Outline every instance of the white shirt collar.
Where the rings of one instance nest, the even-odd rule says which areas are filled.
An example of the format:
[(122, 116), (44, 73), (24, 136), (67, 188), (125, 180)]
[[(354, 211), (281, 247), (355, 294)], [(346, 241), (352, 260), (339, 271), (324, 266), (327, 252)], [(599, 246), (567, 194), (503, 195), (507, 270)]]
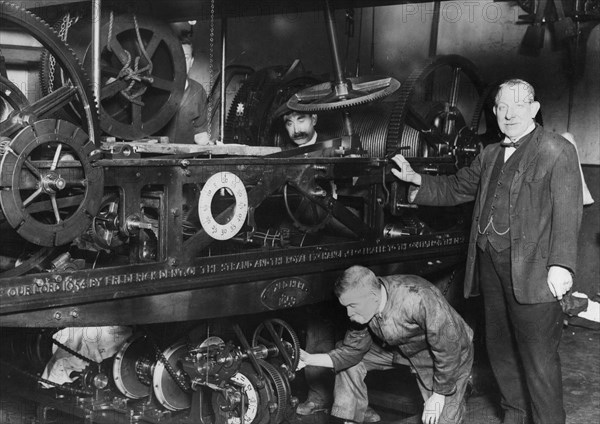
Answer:
[(533, 122), (526, 130), (525, 132), (516, 139), (514, 141), (509, 139), (508, 135), (507, 137), (506, 135), (505, 138), (504, 142), (508, 143), (515, 142), (516, 142), (522, 138), (535, 130), (536, 126), (535, 122)]
[(316, 130), (313, 136), (310, 141), (307, 142), (300, 146), (300, 147), (309, 146), (307, 145), (312, 145), (316, 144), (317, 137), (317, 133)]

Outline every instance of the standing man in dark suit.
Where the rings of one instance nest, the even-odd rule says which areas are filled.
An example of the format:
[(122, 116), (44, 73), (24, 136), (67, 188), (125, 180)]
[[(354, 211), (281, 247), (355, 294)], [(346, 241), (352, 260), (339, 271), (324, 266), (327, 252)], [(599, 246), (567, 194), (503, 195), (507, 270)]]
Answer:
[(403, 156), (397, 155), (392, 159), (399, 168), (391, 170), (398, 179), (412, 184), (409, 190), (409, 200), (422, 205), (453, 205), (475, 200), (465, 280), (465, 297), (483, 294), (485, 312), (487, 349), (491, 365), (500, 389), (504, 423), (525, 423), (530, 412), (535, 424), (565, 423), (565, 412), (563, 407), (561, 370), (558, 348), (562, 331), (562, 310), (558, 301), (570, 290), (577, 260), (577, 242), (582, 213), (582, 188), (575, 148), (561, 136), (546, 131), (533, 121), (541, 105), (535, 100), (533, 87), (525, 81), (516, 79), (501, 83), (496, 96), (494, 109), (500, 129), (506, 136), (503, 142), (487, 146), (469, 167), (462, 168), (453, 176), (430, 176), (416, 174)]
[(188, 76), (194, 62), (193, 47), (191, 43), (191, 39), (187, 36), (182, 36), (180, 39), (186, 62), (186, 71), (188, 75), (186, 82), (184, 94), (178, 109), (173, 117), (162, 130), (163, 135), (168, 136), (171, 143), (191, 144), (206, 145), (210, 143), (208, 133), (209, 119), (207, 115), (207, 109), (208, 105), (206, 92), (201, 84)]

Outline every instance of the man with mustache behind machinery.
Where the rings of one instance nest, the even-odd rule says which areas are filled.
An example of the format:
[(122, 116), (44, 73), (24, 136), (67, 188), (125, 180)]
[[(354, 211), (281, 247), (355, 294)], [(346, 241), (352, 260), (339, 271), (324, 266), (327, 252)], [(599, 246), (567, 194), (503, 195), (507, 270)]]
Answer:
[(315, 126), (317, 122), (317, 115), (292, 111), (288, 111), (283, 115), (284, 125), (287, 133), (289, 137), (296, 146), (294, 147), (302, 147), (315, 144), (318, 139), (318, 135)]

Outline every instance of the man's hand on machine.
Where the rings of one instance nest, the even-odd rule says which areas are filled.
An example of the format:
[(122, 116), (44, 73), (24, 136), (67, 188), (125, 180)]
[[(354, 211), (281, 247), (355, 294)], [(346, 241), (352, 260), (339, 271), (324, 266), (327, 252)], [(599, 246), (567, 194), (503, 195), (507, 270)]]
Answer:
[(297, 369), (298, 370), (306, 366), (317, 366), (329, 368), (333, 368), (333, 363), (331, 357), (326, 353), (320, 353), (310, 354), (304, 350), (300, 349), (300, 360)]
[(299, 371), (306, 367), (307, 365), (306, 361), (309, 354), (305, 351), (301, 349), (300, 350), (300, 357), (296, 371)]
[(421, 175), (417, 173), (413, 170), (411, 166), (402, 154), (397, 154), (390, 159), (396, 164), (397, 168), (392, 168), (391, 172), (395, 176), (402, 181), (414, 184), (420, 187), (421, 183)]

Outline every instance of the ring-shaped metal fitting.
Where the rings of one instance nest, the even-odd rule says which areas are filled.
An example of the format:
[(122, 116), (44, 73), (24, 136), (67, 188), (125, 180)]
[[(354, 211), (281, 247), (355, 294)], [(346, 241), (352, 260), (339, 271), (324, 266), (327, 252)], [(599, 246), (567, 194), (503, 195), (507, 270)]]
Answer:
[[(227, 240), (232, 238), (240, 231), (244, 224), (248, 211), (248, 196), (244, 185), (241, 179), (236, 175), (227, 171), (214, 174), (207, 180), (201, 191), (198, 203), (198, 212), (200, 221), (203, 228), (209, 236), (217, 240)], [(223, 189), (233, 195), (235, 202), (233, 213), (227, 223), (223, 224), (218, 223), (212, 214), (212, 202), (215, 195)]]

